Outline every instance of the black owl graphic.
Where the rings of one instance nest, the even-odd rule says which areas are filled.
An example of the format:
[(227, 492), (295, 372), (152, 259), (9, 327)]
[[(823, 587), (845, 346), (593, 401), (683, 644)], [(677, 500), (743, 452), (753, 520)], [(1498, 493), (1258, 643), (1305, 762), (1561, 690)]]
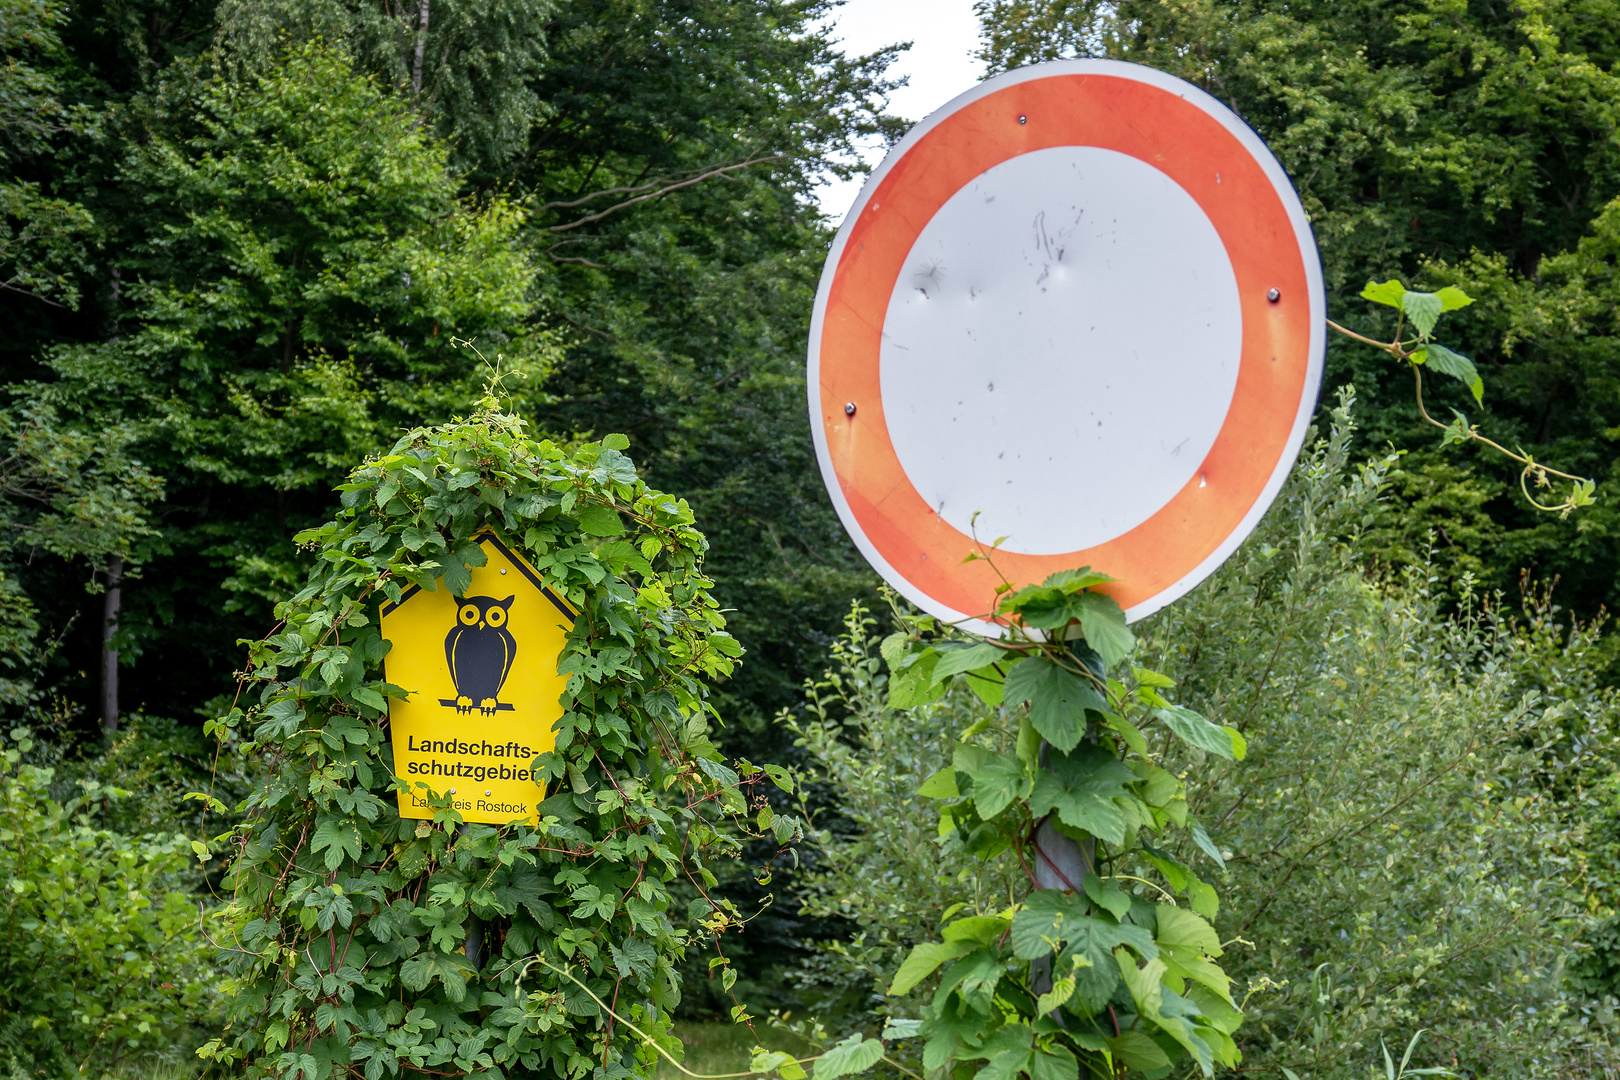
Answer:
[(457, 696), (453, 699), (440, 699), (441, 705), (455, 708), (458, 713), (467, 714), (476, 710), (484, 715), (513, 710), (513, 705), (499, 702), (499, 694), (513, 666), (517, 644), (506, 623), (514, 595), (501, 600), (483, 596), (455, 597), (457, 608), (456, 623), (448, 633), (445, 642), (447, 664)]

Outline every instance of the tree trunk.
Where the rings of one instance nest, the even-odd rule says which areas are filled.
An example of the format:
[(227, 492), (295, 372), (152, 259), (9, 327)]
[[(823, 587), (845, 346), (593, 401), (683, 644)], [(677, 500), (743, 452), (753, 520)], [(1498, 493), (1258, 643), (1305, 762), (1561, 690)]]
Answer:
[(107, 582), (104, 598), (104, 614), (102, 636), (101, 676), (102, 690), (102, 726), (105, 738), (111, 743), (118, 730), (119, 716), (118, 678), (119, 674), (119, 654), (112, 644), (117, 630), (121, 601), (121, 584), (124, 567), (123, 560), (117, 556), (111, 556), (107, 562)]
[(413, 96), (420, 98), (423, 78), (424, 55), (429, 26), (429, 12), (430, 0), (420, 0), (419, 9), (419, 24), (417, 34), (412, 78)]

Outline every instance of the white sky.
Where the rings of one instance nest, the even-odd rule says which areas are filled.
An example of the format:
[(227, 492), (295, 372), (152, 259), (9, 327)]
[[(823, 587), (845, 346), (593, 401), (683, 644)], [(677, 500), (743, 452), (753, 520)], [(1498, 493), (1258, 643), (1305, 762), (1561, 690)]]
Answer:
[[(835, 14), (835, 34), (847, 55), (863, 55), (884, 46), (909, 40), (914, 43), (889, 70), (889, 77), (910, 76), (909, 84), (896, 92), (891, 99), (891, 111), (914, 123), (984, 78), (983, 65), (971, 55), (979, 43), (979, 26), (972, 9), (973, 0), (848, 0)], [(833, 181), (817, 192), (822, 209), (836, 222), (840, 221), (860, 190), (864, 178), (848, 182)], [(873, 167), (882, 159), (882, 146), (875, 145), (867, 149), (866, 162)]]

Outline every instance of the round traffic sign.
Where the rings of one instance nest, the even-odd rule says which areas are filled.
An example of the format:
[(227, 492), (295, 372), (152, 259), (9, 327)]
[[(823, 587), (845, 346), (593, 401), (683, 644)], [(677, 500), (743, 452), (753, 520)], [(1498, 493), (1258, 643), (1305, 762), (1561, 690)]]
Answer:
[[(1305, 214), (1281, 166), (1240, 118), (1191, 84), (1138, 65), (1084, 59), (1038, 65), (999, 75), (964, 93), (912, 129), (871, 175), (837, 234), (820, 281), (811, 328), (807, 376), (813, 434), (824, 481), (841, 519), (863, 554), (891, 585), (925, 610), (985, 634), (1002, 577), (1020, 586), (1084, 564), (1118, 579), (1108, 589), (1135, 620), (1184, 595), (1232, 553), (1274, 499), (1301, 447), (1320, 384), (1325, 313), (1320, 264)], [(991, 561), (963, 559), (1001, 539)]]

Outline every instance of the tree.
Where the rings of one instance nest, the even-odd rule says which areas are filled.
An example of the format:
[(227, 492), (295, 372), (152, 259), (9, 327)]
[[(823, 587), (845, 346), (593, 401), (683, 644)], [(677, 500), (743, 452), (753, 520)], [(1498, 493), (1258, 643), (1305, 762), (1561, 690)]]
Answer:
[(200, 701), (214, 694), (234, 635), (218, 626), (251, 626), (292, 584), (290, 532), (328, 507), (343, 467), (419, 420), (447, 419), (476, 399), (486, 373), (476, 356), (451, 344), (458, 333), (497, 353), (521, 396), (541, 380), (548, 362), (545, 340), (528, 325), (534, 269), (515, 245), (523, 211), (502, 198), (460, 199), (443, 149), (404, 108), (325, 45), (311, 44), (289, 51), (281, 65), (242, 84), (183, 65), (129, 121), (132, 137), (120, 174), (144, 210), (119, 230), (125, 304), (116, 338), (54, 348), (48, 359), (54, 381), (27, 384), (27, 392), (59, 413), (103, 430), (136, 429), (135, 454), (168, 488), (146, 574), (164, 587), (133, 594), (125, 608), (129, 642), (155, 652), (136, 694)]
[[(1620, 41), (1613, 32), (1620, 10), (1605, 0), (1568, 0), (1537, 6), (1341, 3), (1254, 5), (1226, 0), (1102, 3), (1063, 0), (982, 0), (986, 57), (995, 69), (1061, 56), (1104, 56), (1144, 63), (1191, 80), (1230, 106), (1262, 135), (1297, 184), (1322, 250), (1332, 316), (1381, 338), (1391, 327), (1354, 296), (1368, 279), (1395, 276), (1460, 285), (1480, 301), (1460, 323), (1463, 347), (1485, 371), (1487, 426), (1545, 459), (1604, 484), (1618, 477), (1609, 433), (1620, 421), (1614, 382), (1619, 353), (1613, 320), (1620, 161), (1610, 118), (1620, 99)], [(1548, 520), (1514, 499), (1514, 472), (1485, 457), (1449, 461), (1415, 423), (1404, 371), (1342, 342), (1330, 345), (1327, 385), (1351, 381), (1366, 394), (1368, 435), (1409, 450), (1395, 489), (1415, 512), (1392, 524), (1375, 552), (1386, 561), (1410, 562), (1433, 529), (1442, 566), (1454, 574), (1471, 569), (1495, 586), (1512, 586), (1524, 567), (1545, 578), (1560, 575), (1580, 611), (1617, 602), (1620, 520), (1610, 499), (1568, 521)], [(1441, 403), (1474, 412), (1465, 391), (1447, 388)]]

